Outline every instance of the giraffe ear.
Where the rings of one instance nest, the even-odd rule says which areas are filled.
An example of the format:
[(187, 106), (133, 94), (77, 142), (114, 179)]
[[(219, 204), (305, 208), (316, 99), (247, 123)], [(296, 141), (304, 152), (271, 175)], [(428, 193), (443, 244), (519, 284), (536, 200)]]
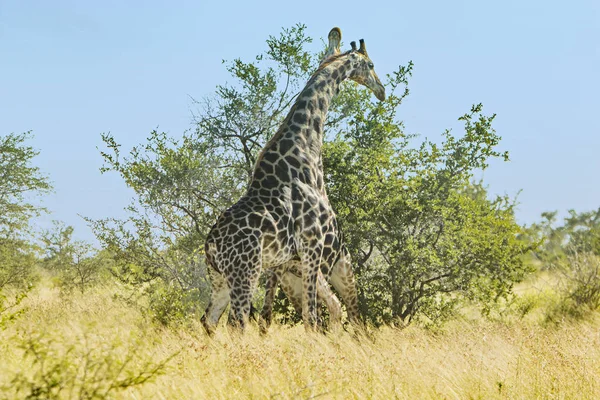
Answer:
[(335, 27), (329, 32), (328, 39), (328, 45), (326, 49), (320, 64), (322, 64), (328, 60), (331, 57), (340, 53), (341, 31), (339, 27)]

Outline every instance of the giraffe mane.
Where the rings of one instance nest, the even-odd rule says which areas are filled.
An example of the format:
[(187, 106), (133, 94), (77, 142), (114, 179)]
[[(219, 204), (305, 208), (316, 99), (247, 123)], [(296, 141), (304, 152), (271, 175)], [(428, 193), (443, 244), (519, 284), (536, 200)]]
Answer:
[[(296, 109), (299, 98), (301, 91), (296, 95), (296, 99), (293, 104), (284, 120), (281, 123), (277, 131), (267, 142), (263, 147), (260, 152), (256, 160), (253, 170), (254, 173), (258, 167), (264, 156), (265, 151), (271, 146), (273, 142), (278, 141), (281, 137), (283, 133), (283, 129), (288, 123), (293, 114)], [(355, 50), (348, 50), (350, 51), (330, 56), (326, 61), (319, 65), (316, 71), (312, 74), (305, 87), (309, 85), (324, 68), (329, 65), (333, 62), (340, 58), (349, 54)]]
[(331, 56), (326, 60), (322, 63), (321, 63), (317, 69), (313, 74), (309, 80), (308, 82), (309, 82), (314, 78), (316, 74), (320, 72), (322, 69), (338, 59), (351, 53), (354, 50), (350, 50), (343, 53), (337, 54)]

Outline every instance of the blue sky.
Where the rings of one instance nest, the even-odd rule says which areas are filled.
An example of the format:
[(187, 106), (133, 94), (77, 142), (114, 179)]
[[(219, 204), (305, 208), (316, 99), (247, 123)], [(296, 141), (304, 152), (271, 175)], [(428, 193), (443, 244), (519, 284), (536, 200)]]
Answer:
[[(522, 223), (535, 222), (544, 210), (559, 210), (563, 216), (570, 207), (580, 211), (600, 208), (600, 99), (600, 1), (510, 1), (494, 2), (472, 1), (372, 2), (282, 1), (248, 2), (158, 1), (0, 1), (0, 134), (33, 130), (33, 144), (41, 153), (36, 162), (54, 183), (55, 193), (43, 199), (52, 214), (35, 221), (43, 229), (55, 218), (76, 227), (76, 237), (92, 241), (93, 235), (79, 215), (95, 218), (122, 217), (132, 194), (116, 174), (100, 174), (101, 159), (96, 147), (101, 145), (100, 132), (111, 132), (126, 150), (143, 141), (154, 127), (177, 136), (191, 126), (191, 96), (202, 99), (229, 78), (221, 60), (250, 59), (265, 49), (265, 38), (299, 22), (307, 25), (309, 35), (316, 39), (326, 36), (331, 27), (340, 26), (346, 43), (364, 37), (380, 77), (411, 60), (415, 63), (410, 95), (399, 111), (407, 130), (437, 141), (445, 128), (461, 129), (457, 119), (474, 103), (483, 102), (486, 113), (497, 113), (496, 130), (503, 138), (500, 148), (511, 153), (510, 163), (494, 162), (483, 176), (493, 193), (519, 195), (518, 220)], [(320, 39), (311, 44), (315, 51), (320, 49)]]

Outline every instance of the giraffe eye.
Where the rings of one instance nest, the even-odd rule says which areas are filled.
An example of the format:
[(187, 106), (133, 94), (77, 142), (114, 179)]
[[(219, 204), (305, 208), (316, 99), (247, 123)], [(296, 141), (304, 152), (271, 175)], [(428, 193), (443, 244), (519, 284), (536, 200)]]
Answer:
[(372, 68), (373, 70), (374, 66), (372, 62), (370, 62), (369, 61), (368, 66), (371, 70)]

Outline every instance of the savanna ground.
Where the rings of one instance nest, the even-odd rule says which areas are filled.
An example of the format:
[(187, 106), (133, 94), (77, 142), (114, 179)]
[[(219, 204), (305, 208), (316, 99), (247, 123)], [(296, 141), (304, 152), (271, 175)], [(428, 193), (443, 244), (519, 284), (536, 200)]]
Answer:
[(502, 316), (487, 319), (463, 314), (440, 329), (430, 329), (414, 324), (404, 329), (391, 328), (371, 329), (370, 335), (357, 337), (345, 331), (322, 334), (307, 334), (301, 325), (293, 326), (274, 325), (266, 337), (259, 336), (256, 326), (251, 326), (243, 336), (231, 335), (223, 325), (212, 340), (207, 337), (196, 319), (178, 327), (162, 328), (116, 294), (119, 290), (115, 285), (95, 287), (82, 295), (78, 293), (63, 294), (46, 277), (22, 304), (27, 311), (0, 331), (0, 382), (3, 398), (122, 398), (126, 399), (259, 398), (391, 398), (476, 399), (510, 398), (600, 398), (600, 314), (592, 314), (583, 320), (564, 319), (547, 322), (547, 312), (555, 300), (552, 275), (543, 274), (517, 288), (518, 298)]

